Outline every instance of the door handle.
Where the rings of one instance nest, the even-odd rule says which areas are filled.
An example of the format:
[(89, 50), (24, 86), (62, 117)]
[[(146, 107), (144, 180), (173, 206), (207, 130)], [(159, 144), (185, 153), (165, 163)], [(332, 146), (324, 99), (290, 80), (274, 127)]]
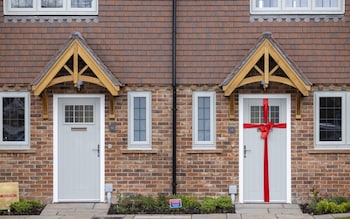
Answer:
[(248, 150), (246, 145), (244, 145), (244, 158), (246, 158), (246, 155), (247, 151), (251, 151), (252, 150)]
[(92, 149), (93, 151), (97, 151), (97, 157), (100, 157), (100, 145), (98, 144), (96, 149)]

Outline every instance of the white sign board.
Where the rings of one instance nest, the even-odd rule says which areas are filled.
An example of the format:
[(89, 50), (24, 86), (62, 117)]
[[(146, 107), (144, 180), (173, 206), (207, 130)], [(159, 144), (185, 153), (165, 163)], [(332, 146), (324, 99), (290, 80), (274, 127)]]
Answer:
[(170, 199), (169, 202), (170, 208), (181, 208), (182, 206), (182, 200), (180, 199)]

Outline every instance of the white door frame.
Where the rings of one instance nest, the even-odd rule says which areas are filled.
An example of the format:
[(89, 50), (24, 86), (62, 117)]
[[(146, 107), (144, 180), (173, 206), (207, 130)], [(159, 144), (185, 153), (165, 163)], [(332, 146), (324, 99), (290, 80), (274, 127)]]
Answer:
[(100, 129), (100, 176), (100, 202), (104, 202), (105, 200), (104, 188), (105, 182), (105, 128), (104, 130), (105, 124), (105, 96), (102, 94), (83, 94), (85, 95), (79, 94), (54, 94), (53, 97), (53, 202), (55, 203), (60, 201), (58, 198), (58, 99), (63, 98), (99, 98), (100, 102), (100, 124), (101, 122)]
[(287, 172), (286, 176), (287, 178), (286, 183), (287, 193), (287, 198), (286, 203), (291, 203), (291, 95), (289, 94), (240, 94), (239, 97), (239, 202), (242, 203), (244, 202), (243, 191), (244, 187), (243, 182), (244, 165), (243, 164), (244, 155), (243, 148), (243, 115), (244, 111), (243, 100), (251, 98), (269, 98), (267, 99), (281, 98), (286, 99), (286, 121), (287, 127), (286, 125), (287, 149), (286, 147), (287, 153), (286, 157), (287, 157), (286, 163)]

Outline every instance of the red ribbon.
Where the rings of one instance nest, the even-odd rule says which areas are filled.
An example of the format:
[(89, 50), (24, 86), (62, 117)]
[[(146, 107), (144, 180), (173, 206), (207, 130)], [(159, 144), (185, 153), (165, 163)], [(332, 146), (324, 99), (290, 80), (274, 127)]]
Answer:
[(268, 103), (268, 99), (264, 97), (263, 102), (263, 109), (264, 123), (262, 124), (251, 124), (247, 123), (243, 124), (243, 128), (257, 128), (259, 129), (261, 133), (260, 138), (264, 139), (264, 202), (269, 202), (270, 200), (269, 184), (268, 159), (268, 137), (269, 133), (272, 128), (286, 128), (286, 123), (282, 123), (276, 124), (272, 122), (267, 122), (268, 120), (268, 110), (269, 108)]

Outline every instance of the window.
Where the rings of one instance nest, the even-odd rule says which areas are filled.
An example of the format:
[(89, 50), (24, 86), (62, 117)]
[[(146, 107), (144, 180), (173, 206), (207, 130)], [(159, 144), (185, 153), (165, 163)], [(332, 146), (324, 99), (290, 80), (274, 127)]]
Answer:
[(151, 92), (129, 92), (128, 95), (128, 145), (129, 149), (151, 149), (151, 135), (152, 137), (151, 128)]
[(350, 92), (316, 92), (315, 95), (315, 144), (316, 148), (350, 148), (350, 110)]
[(7, 15), (97, 15), (98, 11), (98, 0), (4, 0), (4, 14)]
[(216, 119), (215, 98), (215, 92), (211, 91), (206, 92), (193, 92), (193, 126), (192, 130), (193, 138), (193, 149), (215, 149), (216, 147), (215, 137), (216, 137), (215, 123)]
[(251, 13), (254, 14), (344, 14), (345, 8), (345, 0), (251, 0)]
[(64, 106), (65, 114), (65, 123), (77, 123), (84, 124), (93, 123), (94, 115), (94, 106), (92, 105), (66, 105)]
[(0, 149), (25, 149), (29, 148), (29, 93), (25, 92), (0, 92), (1, 123), (0, 122), (2, 133), (1, 131), (1, 136)]

